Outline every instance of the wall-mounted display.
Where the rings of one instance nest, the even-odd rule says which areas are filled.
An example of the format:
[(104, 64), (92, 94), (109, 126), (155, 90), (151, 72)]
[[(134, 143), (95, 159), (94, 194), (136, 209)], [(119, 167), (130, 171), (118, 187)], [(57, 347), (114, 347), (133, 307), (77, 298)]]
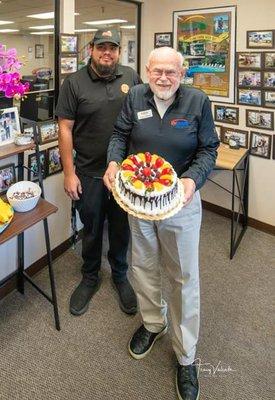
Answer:
[(14, 141), (14, 138), (16, 134), (16, 133), (20, 133), (20, 125), (17, 107), (10, 107), (12, 108), (8, 108), (2, 109), (0, 111), (0, 146), (15, 142)]
[(3, 166), (0, 167), (0, 195), (3, 195), (14, 182), (15, 184), (16, 178), (15, 169), (15, 165), (16, 164), (13, 163)]
[(247, 109), (246, 112), (246, 126), (254, 128), (270, 130), (274, 130), (274, 113), (272, 112), (256, 110), (251, 110)]
[(248, 148), (248, 131), (237, 129), (239, 128), (232, 128), (224, 127), (223, 125), (221, 132), (221, 141), (226, 144), (229, 144), (229, 139), (233, 137), (234, 137), (235, 141), (237, 138), (240, 147), (247, 148)]
[(238, 125), (239, 123), (239, 109), (240, 108), (223, 105), (215, 105), (214, 108), (214, 117), (215, 121), (222, 122), (229, 124), (233, 124)]
[(44, 45), (42, 44), (35, 44), (35, 56), (36, 60), (38, 58), (44, 58)]
[(259, 71), (245, 70), (239, 70), (237, 76), (237, 82), (239, 87), (260, 87), (262, 86), (261, 77), (261, 72)]
[[(33, 153), (28, 155), (28, 180), (35, 182), (38, 181), (38, 167), (37, 162), (36, 155), (37, 154)], [(43, 179), (45, 179), (47, 175), (47, 154), (46, 150), (43, 150), (39, 152), (40, 158), (41, 171)]]
[(77, 56), (75, 55), (68, 55), (64, 56), (61, 56), (60, 59), (60, 73), (61, 75), (66, 74), (70, 74), (77, 71)]
[(262, 67), (262, 53), (258, 52), (238, 52), (237, 55), (237, 67), (240, 68), (246, 68), (261, 69)]
[(154, 48), (163, 47), (163, 46), (172, 47), (173, 45), (173, 33), (171, 32), (163, 32), (159, 33), (155, 33), (154, 36)]
[(136, 48), (136, 44), (135, 40), (128, 40), (127, 49), (128, 63), (134, 63), (135, 61)]
[(275, 108), (275, 92), (273, 91), (264, 91), (263, 94), (263, 105), (268, 108)]
[(265, 158), (270, 159), (271, 147), (271, 142), (272, 136), (270, 135), (257, 132), (251, 132), (250, 139), (250, 154), (261, 157)]
[(38, 123), (38, 128), (39, 140), (40, 144), (42, 144), (54, 141), (58, 139), (58, 126), (57, 122), (53, 121), (46, 121), (44, 122)]
[(274, 31), (272, 30), (262, 30), (260, 31), (247, 31), (247, 48), (261, 48), (265, 49), (266, 48), (274, 48)]
[(187, 69), (184, 83), (189, 84), (205, 91), (212, 101), (225, 102), (234, 103), (234, 86), (235, 42), (236, 7), (216, 7), (218, 8), (199, 9), (184, 11), (178, 11), (173, 13), (173, 37), (174, 47), (184, 56)]
[(254, 106), (261, 106), (262, 104), (262, 94), (261, 90), (240, 89), (239, 89), (238, 90), (237, 100), (238, 104)]
[(275, 52), (264, 52), (264, 68), (267, 69), (274, 69), (275, 71)]
[(60, 52), (63, 53), (77, 53), (78, 49), (78, 39), (77, 35), (60, 33)]
[(269, 71), (265, 71), (263, 74), (263, 87), (267, 89), (275, 89), (275, 72)]
[(221, 133), (222, 125), (219, 125), (215, 124), (215, 128), (219, 139), (221, 139)]
[(53, 146), (55, 147), (48, 148), (48, 171), (47, 175), (52, 175), (61, 172), (62, 168), (61, 159), (58, 146)]

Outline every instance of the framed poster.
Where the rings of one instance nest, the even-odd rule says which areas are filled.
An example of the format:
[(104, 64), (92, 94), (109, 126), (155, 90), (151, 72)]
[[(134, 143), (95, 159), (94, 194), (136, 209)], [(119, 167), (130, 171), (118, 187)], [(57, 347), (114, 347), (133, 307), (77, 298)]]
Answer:
[[(38, 167), (37, 162), (36, 155), (37, 154), (33, 153), (28, 155), (28, 169), (29, 167), (28, 174), (28, 180), (35, 182), (38, 181)], [(39, 153), (40, 159), (41, 171), (43, 179), (47, 178), (46, 177), (47, 167), (46, 169), (47, 163), (47, 155), (46, 150), (41, 150)]]
[(128, 52), (128, 63), (134, 63), (135, 61), (135, 57), (136, 51), (135, 46), (136, 48), (135, 43), (135, 41), (133, 40), (129, 40), (128, 43), (128, 47), (127, 45), (128, 49), (127, 48)]
[(265, 158), (270, 159), (271, 149), (271, 143), (272, 135), (265, 134), (258, 132), (251, 132), (250, 141), (250, 154), (261, 157)]
[(239, 123), (239, 109), (240, 108), (223, 105), (214, 105), (214, 120), (218, 122), (223, 123), (238, 125)]
[(265, 49), (274, 48), (274, 31), (272, 30), (263, 30), (259, 31), (247, 31), (247, 48), (253, 48), (253, 49), (257, 48), (257, 49), (261, 48)]
[(237, 75), (237, 81), (238, 87), (250, 88), (253, 87), (258, 87), (260, 88), (262, 86), (261, 71), (245, 70), (238, 70)]
[(275, 108), (275, 91), (264, 91), (263, 94), (263, 106), (269, 108)]
[(183, 83), (191, 85), (204, 91), (212, 101), (234, 103), (234, 91), (235, 84), (234, 80), (235, 50), (236, 10), (235, 6), (228, 7), (217, 7), (205, 9), (197, 9), (185, 11), (175, 11), (173, 14), (173, 36), (174, 48), (182, 54), (185, 59), (186, 73)]
[(61, 75), (66, 74), (70, 74), (77, 71), (77, 63), (78, 63), (77, 59), (77, 55), (68, 55), (64, 56), (61, 56), (60, 59), (60, 73)]
[(77, 40), (78, 39), (77, 35), (60, 33), (60, 52), (63, 53), (77, 53), (78, 49), (78, 45)]
[(155, 33), (154, 36), (154, 48), (155, 48), (164, 47), (162, 46), (172, 47), (173, 45), (173, 33), (171, 32), (162, 32), (160, 33)]
[(240, 104), (252, 106), (261, 106), (262, 104), (262, 94), (261, 90), (240, 89), (240, 87), (238, 90), (237, 103)]
[(35, 44), (35, 58), (44, 58), (44, 45), (42, 44)]
[(43, 121), (45, 122), (40, 122), (38, 123), (39, 141), (41, 145), (49, 142), (56, 141), (58, 138), (58, 123), (55, 121)]
[(48, 148), (48, 168), (47, 175), (49, 176), (58, 173), (62, 171), (61, 156), (60, 158), (59, 147), (57, 146), (52, 147)]
[(262, 68), (262, 53), (258, 52), (238, 52), (237, 55), (237, 66), (239, 69), (244, 68), (249, 69), (247, 68), (260, 69)]
[(0, 146), (15, 142), (14, 141), (14, 138), (16, 133), (20, 133), (21, 132), (18, 112), (18, 108), (16, 107), (12, 107), (10, 108), (1, 109), (0, 112)]
[(275, 52), (264, 52), (264, 68), (267, 69), (275, 70)]
[(246, 109), (246, 126), (258, 129), (274, 130), (274, 114), (272, 111), (268, 111), (252, 110)]
[(223, 125), (221, 132), (221, 141), (226, 144), (229, 144), (229, 140), (231, 136), (235, 136), (233, 137), (238, 138), (240, 147), (247, 148), (248, 148), (248, 131), (237, 129), (239, 128), (232, 128), (224, 127)]

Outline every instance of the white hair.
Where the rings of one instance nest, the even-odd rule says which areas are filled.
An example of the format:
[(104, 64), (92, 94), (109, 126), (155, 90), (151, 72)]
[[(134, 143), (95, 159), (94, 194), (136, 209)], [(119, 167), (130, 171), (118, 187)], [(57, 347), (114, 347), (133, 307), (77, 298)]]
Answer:
[(148, 60), (147, 66), (148, 68), (153, 59), (158, 59), (159, 56), (168, 54), (167, 55), (167, 56), (172, 55), (176, 56), (178, 60), (179, 65), (180, 69), (182, 67), (184, 62), (184, 58), (182, 54), (171, 47), (163, 46), (164, 47), (157, 48), (151, 51), (149, 55)]

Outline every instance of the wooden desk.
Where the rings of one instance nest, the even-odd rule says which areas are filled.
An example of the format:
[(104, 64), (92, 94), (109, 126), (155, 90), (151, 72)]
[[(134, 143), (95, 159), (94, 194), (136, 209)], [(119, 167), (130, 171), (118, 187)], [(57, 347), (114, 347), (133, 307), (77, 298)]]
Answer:
[[(226, 170), (232, 172), (232, 188), (229, 190), (212, 179), (208, 178), (208, 180), (215, 184), (222, 189), (231, 194), (232, 198), (231, 215), (231, 229), (230, 252), (230, 259), (232, 259), (236, 251), (247, 228), (248, 214), (248, 185), (249, 163), (249, 153), (248, 149), (241, 148), (239, 149), (230, 149), (229, 146), (221, 143), (218, 152), (218, 157), (217, 157), (215, 170)], [(236, 198), (239, 203), (238, 211), (235, 211), (235, 202)], [(237, 236), (237, 230), (240, 225), (242, 226), (241, 232)], [(241, 183), (239, 173), (241, 173), (243, 179)]]

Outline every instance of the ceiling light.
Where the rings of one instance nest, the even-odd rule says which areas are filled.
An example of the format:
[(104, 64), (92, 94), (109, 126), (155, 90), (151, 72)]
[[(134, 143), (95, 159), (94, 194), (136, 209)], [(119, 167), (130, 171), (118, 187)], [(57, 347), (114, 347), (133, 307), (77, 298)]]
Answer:
[(81, 32), (93, 32), (97, 31), (97, 29), (91, 28), (85, 28), (83, 29), (75, 29), (75, 31), (76, 33)]
[(12, 24), (15, 22), (11, 21), (6, 21), (0, 20), (0, 25)]
[(42, 31), (40, 32), (30, 32), (31, 35), (50, 35), (54, 33), (50, 31)]
[(105, 19), (107, 20), (102, 20), (92, 21), (84, 22), (84, 24), (93, 25), (101, 25), (110, 24), (121, 23), (128, 22), (127, 20), (117, 19)]
[(48, 12), (46, 13), (41, 13), (37, 14), (27, 15), (27, 17), (41, 19), (53, 19), (54, 17), (54, 12)]
[(54, 27), (54, 25), (43, 25), (41, 26), (33, 26), (28, 28), (31, 29), (40, 30), (47, 29), (53, 29)]
[(17, 32), (20, 30), (16, 29), (0, 29), (0, 33), (6, 33)]
[(121, 29), (134, 29), (137, 27), (134, 25), (127, 25), (123, 26), (120, 26)]

